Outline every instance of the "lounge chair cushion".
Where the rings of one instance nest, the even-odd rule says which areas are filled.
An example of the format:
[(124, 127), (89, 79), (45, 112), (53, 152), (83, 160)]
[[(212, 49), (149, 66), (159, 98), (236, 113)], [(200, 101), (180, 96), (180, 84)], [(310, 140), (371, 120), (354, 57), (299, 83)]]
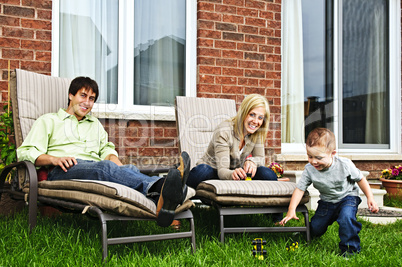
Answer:
[[(156, 210), (156, 206), (154, 202), (137, 191), (126, 186), (112, 182), (89, 180), (62, 180), (58, 181), (43, 181), (39, 182), (38, 195), (67, 200), (69, 200), (90, 205), (94, 205), (111, 212), (128, 216), (134, 216), (144, 218), (155, 218)], [(179, 206), (176, 211), (180, 212), (192, 207), (194, 205), (190, 199), (195, 193), (194, 189), (189, 188), (187, 196), (183, 205)]]
[[(288, 206), (292, 195), (296, 187), (296, 184), (292, 182), (272, 181), (238, 181), (208, 180), (199, 184), (196, 191), (196, 196), (207, 202), (214, 202), (221, 205), (267, 206)], [(307, 190), (301, 201), (301, 205), (309, 201), (309, 195)]]

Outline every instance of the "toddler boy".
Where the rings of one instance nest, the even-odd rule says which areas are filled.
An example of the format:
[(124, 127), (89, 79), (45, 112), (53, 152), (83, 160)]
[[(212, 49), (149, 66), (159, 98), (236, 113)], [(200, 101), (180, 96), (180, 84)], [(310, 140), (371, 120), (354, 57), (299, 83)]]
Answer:
[(359, 187), (363, 191), (367, 198), (367, 204), (370, 211), (376, 214), (379, 209), (374, 199), (369, 185), (366, 179), (359, 170), (355, 166), (352, 161), (346, 158), (335, 156), (336, 152), (335, 136), (331, 131), (325, 128), (317, 128), (310, 132), (306, 141), (306, 148), (309, 162), (305, 167), (300, 181), (299, 181), (291, 199), (286, 217), (279, 224), (284, 225), (291, 219), (299, 219), (296, 215), (296, 209), (306, 189), (312, 184), (320, 193), (320, 199), (318, 202), (318, 207), (310, 222), (312, 238), (319, 237), (325, 233), (329, 225), (336, 221), (339, 223), (339, 233), (340, 241), (339, 246), (342, 255), (346, 257), (361, 252), (360, 239), (358, 235), (362, 227), (361, 223), (357, 221), (356, 214), (361, 200), (359, 196)]

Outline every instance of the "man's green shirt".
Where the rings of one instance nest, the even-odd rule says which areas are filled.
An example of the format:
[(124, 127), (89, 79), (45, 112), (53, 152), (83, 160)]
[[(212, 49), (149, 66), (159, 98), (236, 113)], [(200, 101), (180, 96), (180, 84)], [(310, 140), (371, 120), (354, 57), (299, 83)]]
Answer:
[(21, 146), (17, 149), (17, 153), (19, 161), (27, 160), (35, 163), (36, 159), (42, 154), (46, 154), (57, 157), (74, 157), (78, 159), (98, 161), (102, 160), (111, 153), (117, 156), (114, 144), (108, 141), (108, 135), (101, 124), (98, 119), (91, 115), (86, 115), (82, 120), (78, 121), (76, 117), (67, 113), (64, 109), (60, 109), (57, 113), (44, 114), (35, 121), (28, 135)]

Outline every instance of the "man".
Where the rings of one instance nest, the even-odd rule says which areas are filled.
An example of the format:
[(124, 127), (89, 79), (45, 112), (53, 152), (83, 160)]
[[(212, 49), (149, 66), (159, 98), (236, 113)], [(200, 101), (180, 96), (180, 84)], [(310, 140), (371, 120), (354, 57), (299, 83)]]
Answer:
[(153, 199), (157, 204), (157, 223), (161, 226), (169, 226), (173, 220), (176, 207), (183, 202), (187, 189), (185, 185), (188, 175), (190, 164), (190, 160), (186, 151), (181, 154), (179, 167), (170, 169), (166, 178), (155, 176), (151, 177), (143, 174), (133, 165), (123, 165), (119, 159), (114, 144), (108, 141), (108, 135), (98, 119), (89, 114), (97, 99), (99, 90), (96, 81), (86, 77), (77, 77), (70, 83), (67, 109), (61, 109), (56, 113), (44, 114), (36, 120), (24, 142), (17, 150), (18, 160), (27, 160), (38, 166), (49, 166), (48, 180), (83, 179), (109, 181), (125, 185), (136, 190)]

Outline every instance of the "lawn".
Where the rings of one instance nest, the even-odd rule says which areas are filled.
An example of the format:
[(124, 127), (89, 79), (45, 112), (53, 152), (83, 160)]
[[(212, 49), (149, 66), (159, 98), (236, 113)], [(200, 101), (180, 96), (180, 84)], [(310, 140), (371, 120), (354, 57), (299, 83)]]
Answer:
[[(108, 261), (104, 266), (258, 266), (262, 265), (277, 266), (402, 266), (402, 219), (390, 225), (377, 225), (358, 219), (364, 225), (360, 234), (362, 251), (359, 255), (349, 259), (345, 259), (339, 255), (338, 244), (339, 240), (337, 223), (333, 224), (325, 235), (307, 245), (303, 234), (299, 236), (289, 233), (237, 234), (227, 234), (224, 245), (219, 242), (218, 216), (216, 210), (196, 207), (193, 211), (196, 229), (197, 252), (192, 255), (189, 239), (119, 245), (110, 245)], [(38, 216), (38, 225), (32, 234), (28, 233), (27, 211), (25, 210), (10, 216), (0, 216), (0, 266), (102, 266), (101, 257), (100, 225), (99, 221), (80, 215), (63, 214), (52, 218)], [(130, 231), (139, 234), (146, 232), (159, 232), (174, 231), (169, 228), (160, 228), (153, 222), (114, 222), (111, 226), (111, 234), (115, 236), (122, 232)], [(231, 224), (241, 224), (246, 221), (251, 221), (257, 226), (272, 224), (265, 215), (246, 215), (232, 218)], [(251, 243), (254, 238), (261, 238), (267, 241), (265, 258), (261, 260), (254, 258), (251, 254), (252, 247)], [(300, 243), (299, 248), (288, 252), (285, 247), (297, 238)], [(292, 221), (291, 225), (299, 225), (303, 222)], [(186, 221), (182, 227), (188, 229), (188, 225)], [(401, 202), (397, 202), (392, 205), (400, 206)]]

